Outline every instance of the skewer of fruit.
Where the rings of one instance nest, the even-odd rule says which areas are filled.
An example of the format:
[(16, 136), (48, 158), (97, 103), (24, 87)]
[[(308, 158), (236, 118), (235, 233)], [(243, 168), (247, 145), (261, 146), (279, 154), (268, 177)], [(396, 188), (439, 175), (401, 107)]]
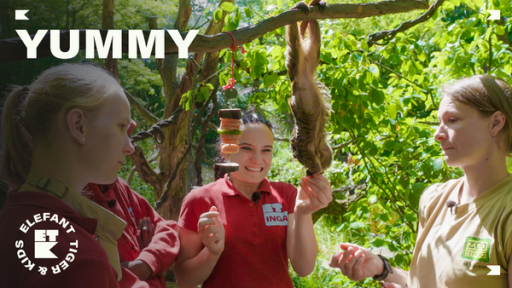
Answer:
[[(241, 122), (241, 113), (240, 109), (220, 109), (218, 115), (221, 121), (220, 128), (216, 131), (219, 133), (222, 140), (221, 148), (221, 152), (229, 155), (231, 154), (238, 153), (239, 149), (239, 140), (241, 136), (241, 132), (240, 128)], [(239, 170), (239, 165), (236, 163), (216, 163), (214, 167), (214, 171), (224, 173), (234, 172)]]

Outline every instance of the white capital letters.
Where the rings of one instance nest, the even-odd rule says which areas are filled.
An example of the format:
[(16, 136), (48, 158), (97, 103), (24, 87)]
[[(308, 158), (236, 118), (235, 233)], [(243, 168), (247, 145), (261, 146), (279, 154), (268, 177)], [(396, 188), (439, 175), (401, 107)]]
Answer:
[(173, 40), (176, 44), (178, 48), (178, 57), (181, 58), (187, 58), (188, 56), (188, 49), (191, 43), (195, 38), (199, 31), (200, 30), (190, 30), (187, 34), (184, 40), (181, 36), (178, 30), (167, 30), (167, 31), (172, 38)]
[(112, 56), (114, 59), (118, 59), (122, 58), (122, 30), (108, 30), (104, 44), (101, 35), (100, 30), (86, 30), (86, 58), (90, 59), (95, 57), (94, 52), (96, 47), (100, 59), (106, 59), (108, 56), (108, 52), (112, 46)]
[(60, 30), (50, 30), (50, 48), (51, 52), (56, 58), (63, 59), (69, 59), (74, 57), (78, 54), (79, 50), (79, 46), (80, 30), (69, 30), (69, 49), (66, 53), (62, 51), (60, 45)]
[(165, 37), (164, 30), (151, 30), (146, 44), (145, 41), (144, 34), (142, 30), (129, 30), (129, 40), (128, 38), (129, 45), (128, 50), (129, 58), (137, 58), (137, 46), (140, 50), (141, 58), (150, 58), (154, 46), (155, 50), (155, 58), (160, 59), (164, 58), (165, 55), (164, 50), (164, 44), (165, 46), (164, 37)]
[(37, 48), (42, 40), (46, 34), (48, 30), (38, 30), (36, 34), (33, 39), (30, 36), (27, 31), (28, 30), (16, 30), (17, 33), (20, 38), (23, 42), (27, 49), (27, 59), (36, 59), (37, 57)]

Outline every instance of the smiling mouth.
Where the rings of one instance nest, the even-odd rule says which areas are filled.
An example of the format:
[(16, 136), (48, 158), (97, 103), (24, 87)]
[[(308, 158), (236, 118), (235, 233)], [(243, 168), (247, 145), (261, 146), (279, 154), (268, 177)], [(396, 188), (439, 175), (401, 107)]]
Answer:
[(252, 172), (259, 172), (263, 171), (263, 167), (259, 168), (256, 168), (248, 167), (246, 165), (245, 169)]

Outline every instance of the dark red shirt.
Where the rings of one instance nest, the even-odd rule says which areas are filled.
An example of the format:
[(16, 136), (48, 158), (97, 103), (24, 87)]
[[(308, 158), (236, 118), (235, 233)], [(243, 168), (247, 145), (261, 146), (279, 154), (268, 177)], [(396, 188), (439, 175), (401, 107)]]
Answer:
[[(81, 216), (70, 207), (54, 196), (40, 192), (25, 191), (21, 192), (11, 191), (6, 204), (0, 213), (0, 287), (38, 287), (42, 288), (67, 287), (87, 288), (92, 287), (118, 287), (117, 274), (110, 264), (105, 252), (97, 240), (93, 238), (97, 224), (96, 219)], [(55, 255), (58, 259), (36, 256), (35, 245), (43, 242), (52, 242), (56, 244), (48, 250)], [(42, 231), (53, 231), (59, 234), (55, 236), (35, 237)], [(41, 267), (48, 269), (43, 274)], [(79, 247), (74, 247), (71, 243), (75, 243)], [(51, 267), (55, 267), (56, 275)], [(47, 249), (42, 248), (38, 251)]]
[(178, 224), (182, 227), (197, 232), (197, 224), (201, 214), (209, 211), (212, 206), (217, 206), (225, 232), (225, 248), (209, 278), (204, 283), (202, 287), (241, 287), (254, 288), (293, 287), (288, 271), (288, 260), (286, 242), (288, 219), (288, 215), (294, 213), (295, 202), (297, 190), (293, 185), (281, 182), (269, 182), (266, 177), (262, 182), (258, 190), (261, 194), (261, 200), (256, 204), (248, 199), (235, 188), (227, 176), (190, 192), (184, 199)]
[[(123, 277), (120, 282), (120, 287), (141, 288), (150, 287), (155, 288), (166, 287), (165, 280), (163, 276), (164, 272), (171, 266), (179, 252), (179, 240), (177, 232), (177, 225), (176, 221), (168, 220), (163, 219), (151, 206), (144, 198), (130, 188), (130, 186), (122, 179), (118, 177), (116, 182), (108, 186), (105, 193), (101, 192), (97, 184), (88, 184), (87, 189), (89, 198), (101, 206), (123, 219), (127, 224), (122, 235), (118, 240), (118, 251), (121, 262), (139, 260), (146, 262), (153, 272), (152, 277), (145, 281), (139, 280), (135, 274), (125, 268), (122, 269)], [(137, 236), (141, 233), (137, 226), (137, 221), (146, 216), (150, 217), (151, 221), (155, 226), (155, 232), (150, 244), (142, 250), (138, 243)]]

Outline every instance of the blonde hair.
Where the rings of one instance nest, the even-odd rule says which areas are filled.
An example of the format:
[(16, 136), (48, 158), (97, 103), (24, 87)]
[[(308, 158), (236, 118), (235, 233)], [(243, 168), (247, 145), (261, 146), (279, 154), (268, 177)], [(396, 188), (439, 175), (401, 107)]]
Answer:
[(443, 87), (443, 95), (451, 97), (455, 101), (462, 103), (475, 108), (485, 117), (490, 117), (497, 111), (501, 112), (506, 116), (506, 121), (504, 126), (500, 133), (504, 136), (505, 148), (508, 153), (512, 153), (512, 88), (503, 80), (494, 76), (484, 75), (478, 75), (460, 80), (451, 85)]
[(92, 116), (96, 110), (112, 96), (116, 93), (122, 93), (122, 89), (118, 82), (106, 71), (98, 67), (88, 64), (65, 64), (44, 70), (38, 77), (30, 86), (15, 86), (5, 100), (2, 114), (2, 176), (12, 189), (17, 189), (23, 184), (30, 168), (34, 143), (45, 145), (49, 144), (56, 129), (66, 131), (64, 118), (69, 110), (76, 108), (81, 109), (87, 117)]

